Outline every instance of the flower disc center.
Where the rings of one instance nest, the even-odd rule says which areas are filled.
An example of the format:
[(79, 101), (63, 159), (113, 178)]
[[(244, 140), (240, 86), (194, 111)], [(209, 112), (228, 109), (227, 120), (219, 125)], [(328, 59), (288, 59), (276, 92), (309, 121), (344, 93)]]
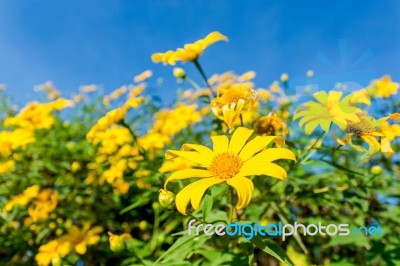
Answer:
[(239, 157), (238, 155), (225, 152), (215, 156), (211, 165), (208, 170), (216, 177), (222, 179), (229, 179), (233, 177), (237, 174), (238, 174), (242, 165), (242, 161)]

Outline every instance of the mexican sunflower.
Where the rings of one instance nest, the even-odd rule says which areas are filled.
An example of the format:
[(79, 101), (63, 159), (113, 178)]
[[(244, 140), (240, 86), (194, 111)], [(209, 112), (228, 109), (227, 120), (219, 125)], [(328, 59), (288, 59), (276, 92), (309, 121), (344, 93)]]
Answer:
[(152, 56), (152, 61), (156, 63), (161, 62), (164, 64), (176, 65), (175, 64), (176, 61), (188, 62), (197, 60), (197, 59), (203, 52), (207, 47), (214, 43), (218, 41), (222, 41), (223, 40), (227, 42), (228, 38), (222, 34), (216, 31), (209, 33), (204, 39), (201, 39), (193, 43), (185, 44), (183, 48), (178, 48), (176, 51), (170, 50), (164, 53), (154, 53)]
[(172, 150), (168, 150), (165, 158), (170, 159), (179, 157), (195, 163), (198, 167), (176, 171), (165, 181), (164, 190), (170, 181), (175, 180), (193, 178), (200, 178), (200, 180), (193, 182), (181, 190), (176, 197), (176, 206), (179, 212), (185, 215), (187, 206), (190, 200), (194, 209), (198, 209), (202, 198), (206, 190), (213, 185), (220, 184), (225, 182), (236, 190), (238, 198), (236, 208), (241, 209), (248, 205), (251, 199), (254, 187), (252, 181), (246, 177), (257, 175), (266, 175), (280, 179), (287, 179), (287, 174), (284, 168), (274, 163), (275, 160), (282, 159), (296, 160), (295, 155), (292, 151), (284, 148), (265, 148), (272, 141), (278, 142), (283, 140), (275, 136), (258, 136), (247, 142), (254, 131), (240, 126), (234, 133), (230, 141), (226, 136), (211, 136), (213, 144), (213, 149), (197, 144), (184, 144), (181, 151)]
[(305, 103), (295, 114), (293, 118), (295, 120), (301, 117), (299, 124), (301, 127), (305, 124), (305, 132), (309, 135), (315, 130), (318, 125), (326, 132), (330, 130), (331, 123), (335, 123), (340, 129), (345, 130), (348, 121), (355, 122), (359, 122), (359, 117), (355, 114), (362, 111), (353, 105), (357, 103), (365, 102), (365, 99), (360, 97), (357, 95), (350, 94), (341, 100), (342, 92), (335, 91), (331, 91), (328, 93), (324, 91), (319, 91), (312, 96), (319, 102), (312, 101)]

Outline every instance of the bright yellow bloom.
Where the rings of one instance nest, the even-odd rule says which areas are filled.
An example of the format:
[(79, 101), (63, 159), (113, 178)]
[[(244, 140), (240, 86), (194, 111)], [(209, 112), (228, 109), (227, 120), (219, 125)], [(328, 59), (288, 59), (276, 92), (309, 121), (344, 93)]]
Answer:
[(234, 124), (239, 119), (241, 114), (245, 111), (251, 109), (256, 104), (258, 97), (257, 92), (253, 88), (253, 84), (250, 82), (238, 83), (232, 84), (229, 82), (219, 85), (217, 89), (220, 94), (211, 101), (211, 109), (217, 117), (225, 122), (231, 131), (234, 129)]
[[(394, 152), (391, 146), (390, 141), (394, 139), (395, 137), (400, 136), (400, 125), (391, 125), (386, 121), (390, 119), (394, 120), (398, 120), (398, 113), (376, 120), (374, 118), (364, 115), (360, 115), (360, 122), (351, 122), (349, 121), (345, 131), (348, 133), (343, 140), (339, 138), (334, 137), (339, 144), (344, 145), (348, 144), (352, 147), (358, 151), (364, 152), (368, 155), (362, 160), (366, 161), (369, 160), (372, 156), (380, 151), (383, 154), (390, 156), (394, 155)], [(356, 136), (357, 138), (362, 140), (366, 142), (369, 146), (368, 150), (364, 149), (362, 146), (354, 144), (352, 141), (352, 136)], [(379, 137), (380, 141), (376, 138)]]
[(32, 203), (28, 209), (28, 213), (30, 217), (30, 221), (34, 222), (35, 223), (42, 220), (47, 220), (52, 211), (57, 207), (59, 194), (55, 192), (50, 189), (43, 189), (37, 196), (37, 200), (33, 202)]
[(390, 76), (386, 75), (381, 78), (381, 79), (374, 81), (372, 85), (367, 89), (370, 94), (374, 97), (388, 98), (392, 95), (398, 94), (397, 93), (399, 87), (399, 83), (392, 82)]
[(7, 173), (8, 172), (13, 169), (15, 165), (15, 161), (13, 160), (9, 160), (5, 162), (0, 162), (0, 175), (3, 174)]
[(77, 253), (82, 255), (86, 253), (87, 249), (87, 246), (96, 244), (100, 241), (100, 237), (99, 234), (103, 231), (102, 227), (98, 226), (96, 226), (92, 228), (91, 227), (90, 223), (86, 222), (81, 229), (74, 225), (68, 230), (68, 235), (66, 235), (66, 239), (71, 243)]
[(36, 263), (40, 266), (46, 266), (51, 264), (52, 263), (53, 265), (60, 261), (60, 259), (68, 255), (71, 249), (71, 243), (62, 239), (58, 240), (53, 240), (47, 243), (48, 244), (41, 245), (39, 249), (39, 253), (35, 256)]
[(336, 124), (340, 129), (345, 130), (348, 121), (355, 122), (359, 122), (359, 117), (355, 114), (362, 111), (354, 106), (354, 95), (351, 94), (341, 100), (342, 92), (334, 91), (330, 91), (328, 95), (325, 91), (321, 91), (314, 94), (314, 98), (319, 102), (311, 101), (306, 103), (298, 109), (293, 118), (295, 120), (302, 117), (299, 123), (300, 126), (305, 125), (305, 132), (309, 135), (315, 130), (318, 125), (326, 132), (330, 130), (331, 123)]
[(7, 202), (3, 209), (4, 212), (8, 212), (12, 210), (15, 206), (19, 205), (20, 206), (26, 206), (32, 199), (36, 198), (39, 194), (40, 187), (38, 185), (34, 185), (27, 188), (20, 194), (14, 197), (14, 198)]
[(236, 129), (230, 141), (226, 136), (212, 136), (213, 150), (202, 145), (192, 144), (185, 144), (180, 151), (168, 150), (166, 154), (166, 159), (179, 158), (186, 159), (196, 164), (198, 168), (187, 169), (178, 171), (172, 174), (166, 181), (164, 185), (166, 191), (169, 181), (192, 178), (201, 178), (201, 179), (187, 186), (178, 193), (176, 197), (176, 204), (178, 211), (185, 215), (187, 206), (190, 200), (194, 209), (198, 209), (203, 195), (207, 189), (213, 185), (220, 184), (225, 182), (229, 185), (236, 189), (238, 197), (236, 208), (241, 209), (248, 205), (251, 199), (254, 187), (252, 181), (246, 176), (261, 175), (266, 175), (281, 179), (287, 178), (287, 174), (284, 168), (272, 162), (279, 159), (285, 159), (296, 160), (294, 153), (288, 149), (282, 148), (265, 148), (269, 143), (277, 140), (277, 136), (257, 136), (246, 144), (247, 141), (253, 133), (253, 131), (243, 127)]
[(163, 62), (161, 63), (165, 64), (175, 65), (175, 62), (179, 61), (186, 62), (191, 61), (195, 61), (203, 52), (207, 47), (216, 42), (223, 40), (227, 42), (228, 38), (220, 33), (216, 31), (209, 34), (203, 39), (197, 41), (193, 43), (187, 44), (183, 48), (179, 48), (175, 51), (170, 50), (164, 53), (154, 53), (152, 56), (152, 61), (156, 63)]

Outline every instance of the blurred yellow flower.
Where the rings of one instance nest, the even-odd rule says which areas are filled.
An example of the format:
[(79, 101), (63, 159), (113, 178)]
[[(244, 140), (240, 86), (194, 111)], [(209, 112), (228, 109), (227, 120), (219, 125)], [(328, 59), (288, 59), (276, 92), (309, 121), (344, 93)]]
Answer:
[(77, 253), (81, 255), (85, 254), (87, 250), (87, 246), (96, 244), (100, 241), (100, 237), (99, 234), (103, 231), (102, 227), (98, 226), (91, 228), (91, 224), (89, 222), (85, 222), (82, 228), (80, 228), (74, 225), (68, 230), (68, 234), (65, 236), (67, 240), (71, 243)]
[(288, 149), (282, 148), (265, 148), (269, 143), (276, 140), (277, 136), (258, 136), (247, 142), (254, 131), (243, 127), (236, 129), (230, 141), (226, 136), (212, 136), (213, 146), (213, 150), (202, 145), (194, 144), (184, 144), (181, 151), (172, 150), (168, 150), (166, 154), (166, 159), (181, 158), (186, 159), (196, 164), (199, 168), (194, 168), (181, 170), (174, 173), (165, 181), (164, 188), (167, 191), (167, 186), (170, 181), (192, 178), (201, 178), (201, 179), (187, 186), (178, 193), (176, 197), (176, 204), (178, 211), (185, 215), (187, 206), (190, 200), (194, 209), (198, 209), (203, 195), (207, 189), (213, 185), (220, 184), (225, 182), (236, 190), (238, 197), (236, 208), (241, 209), (248, 205), (251, 199), (253, 191), (253, 182), (245, 176), (262, 175), (266, 175), (281, 179), (285, 179), (287, 176), (285, 169), (272, 162), (279, 159), (285, 159), (296, 160), (294, 153)]
[(145, 71), (135, 76), (133, 80), (135, 81), (133, 82), (139, 83), (144, 81), (151, 77), (152, 77), (153, 74), (151, 70), (145, 70)]
[(298, 108), (293, 118), (294, 120), (301, 118), (299, 124), (301, 127), (305, 124), (305, 132), (309, 135), (315, 130), (318, 125), (326, 132), (330, 130), (331, 123), (336, 124), (340, 129), (344, 130), (346, 127), (349, 121), (354, 122), (358, 122), (359, 118), (356, 113), (361, 111), (355, 107), (353, 102), (349, 102), (355, 97), (351, 94), (341, 100), (342, 92), (334, 91), (330, 91), (328, 95), (325, 91), (314, 93), (314, 98), (319, 102), (311, 101), (304, 104)]
[[(390, 141), (394, 139), (395, 137), (400, 136), (400, 125), (390, 125), (387, 121), (390, 119), (394, 120), (398, 120), (397, 117), (398, 113), (377, 120), (371, 117), (364, 114), (360, 115), (360, 122), (353, 122), (349, 121), (347, 126), (345, 130), (348, 134), (346, 135), (344, 139), (334, 137), (339, 144), (344, 145), (348, 144), (352, 147), (358, 151), (367, 153), (363, 159), (363, 161), (369, 160), (372, 156), (380, 151), (383, 154), (390, 156), (395, 155), (391, 145)], [(366, 142), (369, 146), (368, 150), (364, 149), (363, 147), (352, 142), (352, 136), (356, 136), (357, 138), (362, 140)], [(380, 141), (376, 138), (379, 137)]]
[(20, 194), (15, 196), (14, 198), (7, 202), (3, 209), (4, 212), (8, 212), (12, 210), (15, 206), (19, 205), (21, 206), (25, 206), (33, 199), (37, 197), (39, 193), (40, 187), (39, 185), (34, 185), (27, 188)]
[(392, 95), (398, 94), (397, 93), (399, 87), (399, 83), (392, 82), (391, 77), (387, 75), (381, 78), (381, 79), (374, 81), (372, 85), (367, 89), (370, 94), (374, 97), (388, 98)]
[(41, 245), (39, 249), (39, 253), (35, 256), (36, 263), (40, 266), (46, 266), (51, 264), (56, 265), (60, 260), (62, 258), (69, 254), (71, 249), (71, 243), (62, 239), (60, 240), (53, 240), (47, 243), (48, 244)]
[(108, 232), (109, 238), (110, 249), (114, 252), (120, 252), (124, 250), (126, 246), (126, 241), (132, 240), (132, 236), (130, 234), (126, 233), (120, 234), (122, 235), (117, 235), (110, 232)]
[(282, 135), (286, 135), (287, 133), (287, 127), (280, 117), (279, 117), (274, 113), (270, 112), (267, 116), (263, 116), (258, 118), (255, 122), (254, 129), (255, 127), (255, 132), (260, 135), (279, 135), (278, 132)]
[(152, 56), (152, 61), (156, 63), (162, 62), (163, 64), (167, 64), (174, 65), (178, 61), (186, 62), (191, 61), (195, 61), (203, 52), (207, 47), (216, 42), (222, 40), (227, 41), (228, 39), (227, 37), (216, 31), (209, 34), (203, 39), (197, 41), (193, 43), (187, 44), (184, 45), (184, 48), (179, 48), (175, 51), (170, 50), (164, 53), (154, 53)]
[(79, 88), (80, 91), (84, 93), (88, 93), (93, 92), (97, 90), (97, 85), (92, 84), (90, 85), (84, 85)]

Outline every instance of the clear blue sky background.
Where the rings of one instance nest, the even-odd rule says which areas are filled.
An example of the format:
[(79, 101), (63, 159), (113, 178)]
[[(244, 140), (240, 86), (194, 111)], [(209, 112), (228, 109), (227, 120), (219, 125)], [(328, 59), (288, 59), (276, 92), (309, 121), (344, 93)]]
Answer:
[[(151, 53), (176, 48), (203, 37), (211, 31), (218, 30), (229, 37), (229, 43), (218, 43), (207, 50), (201, 60), (207, 73), (221, 72), (231, 70), (241, 73), (251, 69), (257, 72), (256, 82), (259, 87), (266, 87), (283, 72), (288, 72), (292, 86), (305, 84), (305, 71), (313, 69), (316, 75), (314, 81), (320, 88), (331, 89), (336, 81), (352, 83), (357, 87), (367, 85), (369, 80), (390, 73), (395, 80), (400, 80), (400, 1), (394, 1), (238, 1), (188, 1), (168, 0), (146, 1), (102, 1), (32, 0), (28, 1), (0, 0), (0, 83), (5, 83), (9, 92), (21, 103), (33, 98), (32, 86), (52, 80), (57, 88), (67, 95), (77, 91), (81, 84), (101, 84), (107, 92), (131, 82), (133, 76), (146, 69), (152, 69), (156, 76), (169, 76), (161, 93), (164, 98), (171, 99), (177, 86), (171, 75), (171, 67), (153, 64), (150, 59)], [(193, 69), (192, 65), (185, 65), (190, 73)], [(200, 80), (198, 75), (193, 77)]]

